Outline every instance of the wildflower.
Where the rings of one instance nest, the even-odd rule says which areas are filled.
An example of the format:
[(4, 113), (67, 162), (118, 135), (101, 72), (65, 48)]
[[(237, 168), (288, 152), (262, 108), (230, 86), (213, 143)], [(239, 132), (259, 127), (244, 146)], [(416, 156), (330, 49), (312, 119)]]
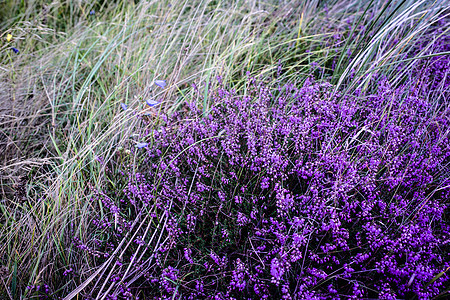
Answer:
[(128, 106), (124, 103), (121, 103), (121, 106), (123, 110), (127, 110)]
[(277, 258), (273, 258), (271, 262), (271, 272), (270, 270), (272, 277), (272, 283), (276, 283), (277, 284), (279, 283), (284, 273), (284, 267), (283, 269), (282, 264)]
[(148, 146), (148, 143), (142, 142), (140, 142), (136, 144), (136, 147), (140, 149), (144, 148)]
[(74, 271), (72, 270), (74, 269), (70, 268), (68, 269), (63, 272), (63, 276), (67, 276), (72, 272)]
[(154, 83), (155, 84), (160, 87), (163, 88), (166, 86), (166, 81), (164, 80), (155, 80)]
[(8, 41), (6, 42), (10, 42), (12, 39), (12, 35), (11, 34), (7, 34), (6, 40)]
[(89, 14), (91, 15), (95, 15), (95, 10), (91, 10)]
[(230, 286), (240, 291), (243, 291), (246, 286), (247, 282), (246, 282), (245, 278), (248, 272), (247, 268), (242, 261), (238, 258), (236, 262), (236, 266), (235, 270), (232, 271), (232, 279), (230, 283)]
[(159, 104), (160, 103), (152, 99), (147, 99), (149, 100), (146, 100), (147, 106), (148, 104), (151, 108), (152, 107)]
[(18, 52), (19, 54), (19, 50), (17, 48), (13, 47), (11, 47), (11, 50), (13, 50), (13, 52), (17, 54)]

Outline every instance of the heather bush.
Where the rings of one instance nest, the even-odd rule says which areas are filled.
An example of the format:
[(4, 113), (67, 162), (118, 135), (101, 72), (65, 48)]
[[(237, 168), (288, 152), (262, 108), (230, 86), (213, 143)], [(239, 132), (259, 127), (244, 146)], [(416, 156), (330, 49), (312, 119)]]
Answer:
[(209, 111), (187, 101), (184, 110), (162, 118), (159, 129), (148, 129), (142, 137), (147, 143), (141, 162), (122, 171), (123, 192), (117, 193), (117, 185), (98, 192), (92, 200), (110, 211), (92, 222), (94, 240), (76, 242), (78, 248), (107, 263), (108, 269), (102, 272), (103, 287), (94, 286), (91, 293), (128, 298), (135, 294), (145, 298), (222, 299), (327, 299), (377, 297), (381, 299), (412, 298), (427, 299), (440, 293), (449, 283), (449, 276), (444, 271), (450, 267), (448, 253), (450, 237), (449, 215), (450, 185), (449, 103), (431, 111), (433, 102), (416, 89), (405, 86), (393, 87), (380, 76), (376, 81), (378, 88), (373, 94), (358, 89), (349, 94), (335, 93), (331, 84), (308, 79), (303, 85), (266, 85), (251, 77), (241, 94), (223, 85), (212, 94), (215, 105)]

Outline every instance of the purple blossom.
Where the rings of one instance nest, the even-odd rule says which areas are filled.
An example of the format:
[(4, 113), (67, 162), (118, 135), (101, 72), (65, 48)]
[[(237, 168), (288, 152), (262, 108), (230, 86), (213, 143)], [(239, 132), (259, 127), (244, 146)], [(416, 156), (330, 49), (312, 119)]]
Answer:
[(160, 103), (152, 99), (147, 99), (146, 101), (147, 105), (151, 107), (155, 106), (159, 104)]
[(138, 142), (136, 145), (136, 147), (140, 149), (144, 148), (148, 146), (148, 143), (144, 142)]
[(166, 85), (166, 81), (164, 80), (156, 80), (155, 79), (154, 84), (162, 88), (164, 88)]

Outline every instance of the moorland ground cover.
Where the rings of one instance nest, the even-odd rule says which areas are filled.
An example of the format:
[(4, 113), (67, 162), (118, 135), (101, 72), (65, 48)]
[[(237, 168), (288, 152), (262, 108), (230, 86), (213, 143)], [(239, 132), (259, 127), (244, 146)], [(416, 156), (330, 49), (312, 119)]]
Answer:
[(435, 299), (448, 297), (450, 224), (449, 67), (449, 4), (445, 1), (235, 1), (52, 2), (38, 1), (31, 3), (12, 0), (0, 3), (1, 28), (0, 147), (1, 154), (0, 297), (8, 299), (264, 299)]

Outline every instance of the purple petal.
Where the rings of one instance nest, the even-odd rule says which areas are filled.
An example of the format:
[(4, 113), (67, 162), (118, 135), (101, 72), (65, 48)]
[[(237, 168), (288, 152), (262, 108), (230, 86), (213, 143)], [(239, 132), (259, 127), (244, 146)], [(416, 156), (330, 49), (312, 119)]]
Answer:
[(149, 100), (146, 100), (147, 106), (148, 104), (151, 108), (152, 107), (156, 105), (160, 103), (156, 101), (151, 99), (147, 99)]
[(136, 144), (136, 147), (140, 149), (144, 148), (148, 146), (148, 143), (144, 143), (140, 142)]
[(154, 83), (158, 86), (162, 88), (164, 88), (166, 85), (166, 81), (164, 80), (155, 80)]
[(121, 102), (121, 106), (123, 110), (127, 110), (128, 106), (126, 104), (122, 103)]
[(12, 49), (14, 53), (19, 53), (19, 50), (16, 48), (12, 47), (11, 49)]

